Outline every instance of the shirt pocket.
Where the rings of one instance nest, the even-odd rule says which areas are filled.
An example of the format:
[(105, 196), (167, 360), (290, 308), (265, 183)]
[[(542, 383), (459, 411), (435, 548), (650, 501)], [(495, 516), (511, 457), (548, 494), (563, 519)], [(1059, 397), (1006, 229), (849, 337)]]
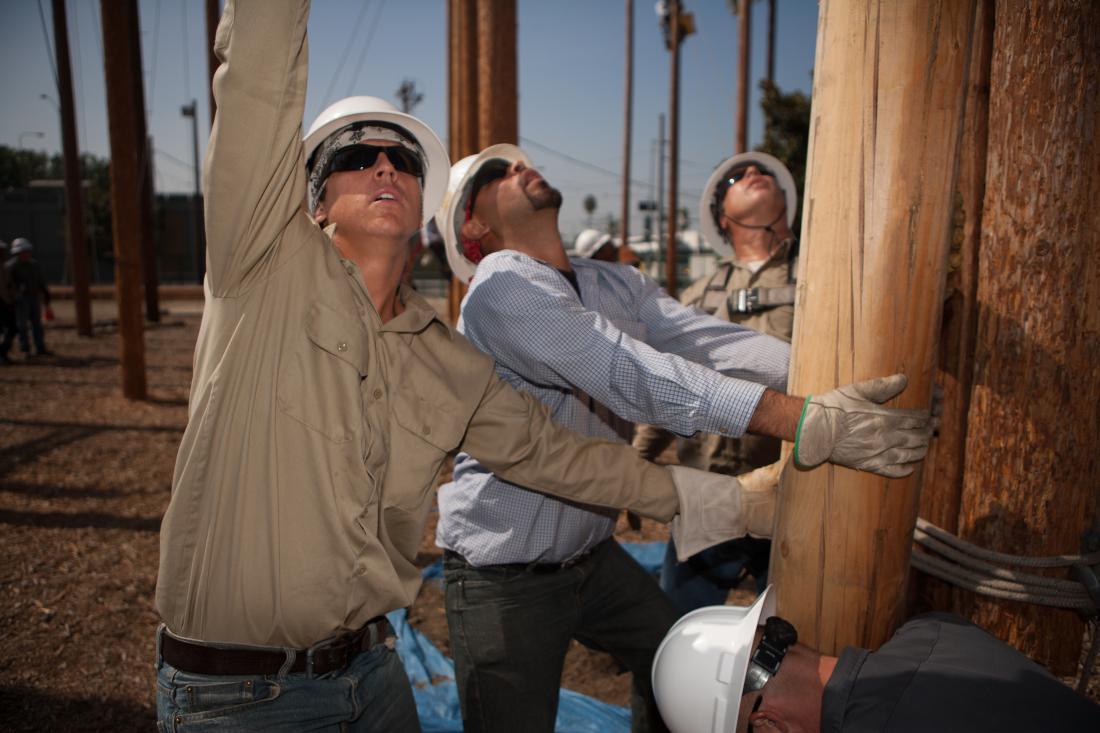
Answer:
[(409, 509), (418, 508), (431, 487), (446, 456), (456, 450), (464, 437), (468, 419), (457, 404), (445, 399), (433, 399), (432, 395), (416, 390), (414, 378), (411, 385), (403, 385), (394, 391), (393, 404), (393, 417), (397, 428), (391, 433), (392, 455), (400, 458), (392, 463), (388, 469), (398, 491), (387, 497), (386, 505)]
[(303, 337), (284, 360), (280, 373), (277, 396), (280, 411), (307, 428), (320, 434), (335, 443), (347, 443), (360, 431), (363, 418), (362, 411), (361, 380), (366, 376), (369, 350), (367, 336), (361, 322), (320, 301), (315, 301), (306, 312)]

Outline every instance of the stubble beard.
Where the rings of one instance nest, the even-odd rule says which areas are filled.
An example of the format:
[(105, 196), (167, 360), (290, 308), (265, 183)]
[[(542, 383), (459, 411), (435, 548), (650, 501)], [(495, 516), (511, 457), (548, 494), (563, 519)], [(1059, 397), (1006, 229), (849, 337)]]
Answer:
[(546, 209), (560, 209), (563, 199), (561, 192), (542, 180), (533, 193), (524, 187), (524, 192), (535, 211)]

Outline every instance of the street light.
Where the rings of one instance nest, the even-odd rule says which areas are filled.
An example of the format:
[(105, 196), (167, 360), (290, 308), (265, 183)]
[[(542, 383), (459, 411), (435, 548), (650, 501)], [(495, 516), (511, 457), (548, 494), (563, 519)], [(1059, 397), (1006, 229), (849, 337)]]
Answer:
[(48, 101), (54, 105), (60, 115), (60, 106), (58, 102), (48, 94), (42, 93), (38, 97), (43, 100)]
[(18, 139), (20, 148), (24, 148), (24, 138), (28, 136), (35, 137), (41, 139), (45, 137), (45, 133), (40, 131), (24, 131), (19, 134)]

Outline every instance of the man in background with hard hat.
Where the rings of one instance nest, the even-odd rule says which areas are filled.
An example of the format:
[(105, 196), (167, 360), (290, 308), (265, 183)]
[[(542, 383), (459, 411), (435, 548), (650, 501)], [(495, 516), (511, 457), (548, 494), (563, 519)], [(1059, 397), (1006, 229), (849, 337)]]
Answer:
[(10, 363), (8, 356), (17, 332), (15, 312), (15, 296), (5, 264), (9, 255), (9, 247), (6, 241), (0, 240), (0, 364), (6, 364)]
[(50, 307), (50, 295), (44, 273), (33, 255), (34, 245), (23, 236), (12, 240), (11, 251), (12, 256), (6, 263), (8, 284), (14, 296), (16, 326), (21, 350), (27, 357), (32, 355), (31, 342), (34, 347), (33, 356), (50, 356), (54, 353), (47, 348), (44, 337), (43, 319), (44, 311), (52, 318)]
[[(221, 63), (213, 82), (218, 111), (204, 170), (207, 264), (203, 320), (196, 348), (188, 423), (177, 458), (171, 500), (162, 525), (156, 607), (164, 623), (157, 633), (157, 721), (164, 730), (192, 729), (419, 731), (412, 693), (383, 614), (412, 604), (422, 577), (415, 562), (436, 476), (447, 455), (460, 447), (509, 480), (599, 507), (628, 507), (647, 517), (693, 526), (718, 503), (731, 520), (720, 539), (744, 534), (751, 511), (736, 479), (650, 466), (627, 447), (582, 438), (553, 423), (544, 407), (495, 378), (490, 360), (447, 327), (421, 297), (401, 284), (411, 236), (440, 204), (450, 165), (443, 145), (427, 125), (375, 97), (351, 97), (324, 110), (302, 141), (309, 5), (305, 0), (229, 0), (214, 45)], [(774, 492), (766, 486), (755, 526), (770, 528)]]
[(1024, 655), (963, 618), (948, 613), (929, 613), (906, 622), (875, 652), (849, 645), (836, 657), (820, 654), (799, 642), (795, 626), (774, 615), (774, 594), (769, 586), (750, 607), (707, 607), (688, 614), (676, 623), (658, 649), (653, 668), (653, 682), (660, 710), (673, 733), (768, 730), (792, 733), (1026, 733), (1049, 731), (1092, 733), (1100, 729), (1100, 706), (1074, 691)]
[(611, 235), (595, 229), (584, 229), (576, 238), (574, 242), (574, 257), (610, 262), (619, 262), (618, 252)]
[[(904, 388), (904, 376), (853, 385), (822, 396), (827, 406), (784, 395), (790, 347), (781, 341), (680, 305), (632, 267), (567, 256), (556, 224), (562, 196), (539, 175), (523, 151), (513, 145), (496, 145), (455, 165), (438, 221), (453, 272), (472, 286), (463, 302), (459, 330), (495, 360), (497, 372), (507, 383), (538, 397), (561, 423), (592, 436), (620, 442), (629, 440), (631, 421), (648, 421), (687, 436), (701, 430), (737, 437), (747, 430), (797, 441), (796, 458), (807, 467), (827, 460), (892, 476), (909, 474), (925, 452), (929, 435), (928, 411), (889, 410), (878, 405)], [(617, 513), (544, 495), (537, 483), (521, 488), (469, 455), (459, 453), (452, 482), (440, 488), (437, 544), (445, 549), (446, 606), (464, 722), (468, 730), (553, 730), (564, 654), (571, 638), (609, 653), (634, 674), (632, 704), (635, 730), (663, 729), (652, 703), (649, 672), (653, 652), (677, 614), (651, 577), (612, 540)], [(742, 478), (743, 485), (775, 484), (777, 467), (768, 467)]]
[[(681, 294), (680, 303), (701, 309), (712, 316), (791, 342), (795, 295), (795, 260), (798, 243), (792, 232), (798, 201), (795, 180), (783, 163), (767, 153), (749, 152), (731, 156), (717, 167), (707, 182), (700, 200), (699, 220), (706, 243), (722, 257), (713, 273), (696, 281)], [(755, 577), (760, 591), (765, 583), (770, 547), (768, 539), (742, 538), (709, 548), (680, 563), (673, 541), (668, 546), (661, 573), (661, 585), (681, 615), (699, 607), (724, 604), (729, 591), (748, 573)], [(679, 439), (677, 449), (679, 464), (728, 475), (741, 474), (779, 460), (781, 441), (765, 435), (745, 435), (735, 438), (709, 433)], [(676, 436), (651, 425), (639, 425), (632, 443), (647, 460), (655, 460)]]

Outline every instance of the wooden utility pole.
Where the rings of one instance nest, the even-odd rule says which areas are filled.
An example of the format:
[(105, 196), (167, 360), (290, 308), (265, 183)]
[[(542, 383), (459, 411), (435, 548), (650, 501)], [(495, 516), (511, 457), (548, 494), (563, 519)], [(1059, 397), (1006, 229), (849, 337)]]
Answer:
[(77, 329), (77, 333), (82, 336), (92, 336), (92, 324), (89, 288), (88, 259), (83, 220), (81, 168), (77, 141), (68, 37), (66, 8), (64, 0), (53, 0), (52, 8), (58, 79), (58, 91), (60, 108), (66, 204), (66, 229), (72, 273)]
[[(453, 163), (478, 152), (478, 59), (477, 0), (448, 0), (447, 9), (448, 53), (448, 134), (449, 156)], [(448, 290), (448, 315), (451, 323), (457, 323), (461, 301), (465, 294), (465, 285), (456, 277), (452, 277)]]
[[(1089, 530), (1100, 511), (1100, 463), (1097, 459), (1097, 436), (1100, 432), (1100, 208), (1100, 5), (1092, 0), (1031, 0), (997, 4), (992, 54), (987, 163), (977, 293), (978, 317), (959, 533), (969, 541), (994, 550), (1029, 556), (1080, 552), (1082, 534)], [(1013, 602), (977, 599), (971, 611), (971, 618), (1061, 675), (1075, 673), (1084, 623), (1071, 612)]]
[(770, 84), (774, 84), (775, 38), (776, 40), (776, 10), (777, 0), (768, 0), (768, 25), (766, 79)]
[(142, 261), (141, 254), (141, 210), (134, 203), (140, 201), (142, 185), (141, 162), (145, 145), (144, 124), (139, 130), (138, 119), (144, 119), (143, 99), (135, 97), (135, 89), (140, 89), (142, 76), (140, 58), (138, 9), (136, 0), (101, 0), (101, 11), (111, 158), (111, 192), (115, 263), (115, 287), (118, 309), (123, 395), (131, 399), (144, 399), (146, 395), (144, 332), (141, 310)]
[(478, 112), (478, 150), (500, 143), (518, 144), (517, 61), (516, 36), (516, 0), (477, 0)]
[(670, 297), (676, 298), (678, 289), (677, 277), (678, 183), (678, 161), (679, 67), (681, 31), (680, 26), (681, 9), (679, 0), (669, 0), (670, 18), (670, 64), (669, 159), (669, 189), (668, 226), (666, 250), (666, 291)]
[[(142, 259), (146, 320), (153, 323), (160, 323), (159, 292), (159, 278), (157, 269), (156, 250), (154, 232), (154, 197), (153, 142), (152, 137), (147, 137), (142, 160), (142, 190), (141, 199)], [(144, 117), (138, 122), (144, 131)]]
[(623, 160), (623, 183), (620, 230), (621, 238), (620, 259), (629, 253), (630, 187), (631, 164), (633, 77), (633, 0), (625, 0), (625, 54)]
[[(990, 61), (992, 54), (994, 0), (977, 0), (972, 49), (967, 83), (965, 116), (959, 162), (952, 241), (948, 262), (936, 381), (943, 389), (943, 412), (938, 430), (924, 463), (920, 499), (920, 516), (951, 533), (957, 532), (961, 500), (967, 423), (973, 375), (973, 353), (978, 311), (977, 295), (979, 250), (985, 186), (989, 108)], [(950, 587), (941, 581), (927, 578), (917, 585), (918, 609), (951, 607)]]
[(737, 119), (735, 149), (736, 154), (747, 151), (748, 125), (747, 119), (749, 100), (751, 10), (751, 0), (739, 0), (738, 11), (739, 34), (737, 100)]
[[(812, 245), (802, 253), (789, 387), (791, 394), (817, 394), (843, 384), (898, 372), (907, 373), (910, 385), (894, 406), (923, 408), (929, 405), (947, 255), (975, 0), (873, 0), (864, 3), (826, 0), (820, 9), (803, 233)], [(829, 655), (850, 644), (875, 648), (892, 634), (903, 606), (920, 474), (899, 481), (827, 465), (808, 471), (789, 469), (783, 475), (780, 508), (771, 556), (771, 578), (777, 589), (778, 612), (798, 627), (800, 640)]]
[(216, 112), (216, 103), (213, 93), (213, 76), (219, 65), (214, 49), (217, 28), (220, 18), (219, 0), (205, 0), (205, 24), (207, 36), (208, 93), (209, 97), (209, 107), (210, 125), (213, 126)]

